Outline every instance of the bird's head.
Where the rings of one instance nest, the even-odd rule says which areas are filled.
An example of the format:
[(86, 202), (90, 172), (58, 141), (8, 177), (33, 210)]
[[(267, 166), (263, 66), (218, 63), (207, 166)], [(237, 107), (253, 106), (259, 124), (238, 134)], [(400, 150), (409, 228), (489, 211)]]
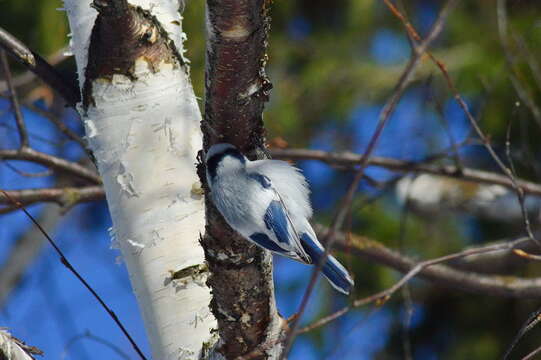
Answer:
[(227, 143), (221, 143), (212, 145), (206, 154), (205, 161), (208, 182), (212, 182), (217, 175), (220, 175), (228, 172), (237, 171), (245, 167), (246, 159), (235, 146)]

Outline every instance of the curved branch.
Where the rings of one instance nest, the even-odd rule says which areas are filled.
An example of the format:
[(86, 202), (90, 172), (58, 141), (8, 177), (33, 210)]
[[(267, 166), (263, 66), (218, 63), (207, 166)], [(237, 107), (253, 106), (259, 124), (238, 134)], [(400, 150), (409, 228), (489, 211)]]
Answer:
[[(428, 280), (433, 281), (439, 285), (447, 286), (485, 295), (522, 298), (526, 297), (537, 298), (541, 297), (541, 278), (531, 279), (526, 279), (510, 276), (495, 276), (481, 275), (477, 273), (459, 271), (439, 263), (465, 257), (470, 255), (485, 254), (496, 251), (507, 251), (532, 240), (528, 238), (523, 238), (504, 244), (498, 244), (477, 248), (468, 249), (461, 252), (426, 261), (417, 262), (410, 258), (387, 248), (379, 242), (359, 236), (351, 235), (346, 239), (343, 233), (335, 233), (336, 247), (343, 251), (350, 252), (393, 268), (406, 274), (390, 288), (367, 297), (355, 300), (351, 304), (297, 331), (297, 334), (307, 332), (325, 325), (348, 313), (353, 308), (376, 302), (384, 303), (392, 294), (408, 281), (417, 275)], [(322, 239), (328, 231), (328, 228), (317, 224), (314, 228)]]
[(70, 106), (74, 107), (80, 100), (80, 92), (76, 84), (66, 81), (59, 72), (40, 56), (29, 49), (19, 40), (4, 29), (0, 27), (0, 46), (7, 51), (10, 55), (27, 68), (33, 72), (47, 84), (61, 95)]
[[(386, 168), (390, 170), (406, 172), (419, 172), (445, 176), (482, 183), (502, 185), (510, 189), (514, 189), (512, 181), (506, 176), (494, 173), (468, 168), (462, 168), (460, 172), (456, 166), (450, 165), (433, 165), (381, 157), (373, 156), (368, 161), (368, 165), (378, 166)], [(333, 165), (356, 166), (362, 157), (362, 155), (349, 152), (328, 152), (316, 150), (302, 149), (271, 149), (271, 155), (277, 159), (300, 160), (318, 160)], [(534, 183), (526, 180), (517, 179), (517, 184), (522, 188), (525, 193), (535, 195), (541, 195), (541, 184)]]
[(72, 130), (56, 115), (49, 111), (44, 110), (35, 105), (27, 102), (24, 106), (36, 113), (44, 117), (54, 124), (58, 129), (70, 139), (76, 142), (84, 149), (87, 154), (91, 159), (90, 151), (84, 139), (77, 134)]
[(30, 148), (23, 148), (19, 150), (0, 150), (0, 160), (20, 160), (34, 162), (64, 173), (70, 174), (95, 184), (101, 184), (101, 178), (97, 173), (89, 169), (74, 162), (71, 162), (61, 158), (34, 150)]
[[(427, 266), (419, 272), (419, 277), (435, 283), (439, 286), (457, 288), (469, 292), (493, 296), (522, 298), (526, 297), (535, 298), (541, 298), (541, 278), (526, 279), (519, 277), (503, 275), (488, 275), (458, 270), (448, 265), (434, 264)], [(422, 263), (388, 248), (380, 242), (360, 236), (352, 235), (348, 242), (343, 233), (336, 233), (336, 249), (360, 256), (368, 260), (390, 267), (403, 273), (407, 273)], [(524, 242), (524, 238), (510, 243), (493, 245), (472, 249), (447, 257), (450, 260), (475, 254), (483, 253), (487, 254), (496, 251), (511, 251), (514, 244)], [(324, 238), (327, 229), (322, 226), (315, 226), (319, 238)]]

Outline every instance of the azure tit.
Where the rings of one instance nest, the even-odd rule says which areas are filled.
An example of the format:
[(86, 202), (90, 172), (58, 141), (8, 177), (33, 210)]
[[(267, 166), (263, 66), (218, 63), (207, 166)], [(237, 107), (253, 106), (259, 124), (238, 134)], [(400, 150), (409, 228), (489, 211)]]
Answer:
[[(223, 143), (212, 145), (205, 156), (206, 168), (206, 175), (212, 201), (229, 225), (246, 239), (267, 250), (293, 259), (306, 264), (318, 264), (325, 252), (308, 220), (312, 215), (312, 209), (309, 200), (309, 190), (305, 179), (300, 170), (283, 161), (273, 160), (263, 160), (249, 161), (234, 145)], [(346, 269), (333, 257), (329, 255), (326, 259), (322, 269), (324, 275), (333, 287), (342, 293), (349, 294), (354, 284)]]

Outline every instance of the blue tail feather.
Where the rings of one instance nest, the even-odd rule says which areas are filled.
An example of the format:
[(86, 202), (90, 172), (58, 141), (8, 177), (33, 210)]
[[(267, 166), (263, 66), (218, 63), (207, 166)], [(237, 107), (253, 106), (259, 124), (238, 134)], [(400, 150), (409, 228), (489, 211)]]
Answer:
[[(349, 294), (354, 284), (347, 271), (332, 255), (328, 255), (325, 263), (323, 266), (322, 271), (324, 275), (329, 281), (334, 288), (343, 293)], [(316, 244), (316, 243), (307, 233), (303, 233), (301, 237), (301, 242), (307, 254), (311, 257), (314, 264), (318, 264), (324, 253), (324, 250)]]

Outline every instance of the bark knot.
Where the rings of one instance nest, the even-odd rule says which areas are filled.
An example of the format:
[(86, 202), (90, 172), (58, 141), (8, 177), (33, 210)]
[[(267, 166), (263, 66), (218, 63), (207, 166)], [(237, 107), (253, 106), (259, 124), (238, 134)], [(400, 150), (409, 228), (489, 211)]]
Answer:
[(95, 80), (112, 81), (114, 75), (123, 75), (132, 80), (136, 80), (135, 65), (138, 60), (146, 61), (151, 72), (158, 72), (160, 64), (165, 63), (171, 64), (176, 67), (184, 65), (181, 57), (173, 42), (156, 18), (147, 10), (128, 4), (126, 0), (94, 0), (92, 5), (98, 12), (90, 39), (88, 62), (85, 72), (85, 83), (83, 89), (83, 106), (85, 110), (94, 102), (92, 94), (92, 85)]

